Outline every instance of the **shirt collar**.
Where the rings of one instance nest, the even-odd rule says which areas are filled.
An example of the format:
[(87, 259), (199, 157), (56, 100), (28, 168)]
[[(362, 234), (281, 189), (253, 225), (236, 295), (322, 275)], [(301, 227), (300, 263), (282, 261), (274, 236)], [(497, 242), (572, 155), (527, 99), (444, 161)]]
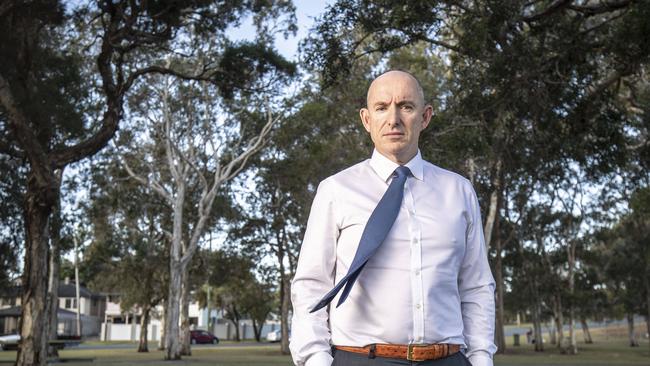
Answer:
[[(374, 149), (372, 156), (370, 160), (370, 165), (380, 178), (387, 182), (389, 177), (390, 178), (392, 174), (399, 165), (386, 157)], [(413, 176), (417, 179), (423, 181), (423, 162), (419, 148), (417, 154), (409, 161), (404, 165), (409, 168)]]

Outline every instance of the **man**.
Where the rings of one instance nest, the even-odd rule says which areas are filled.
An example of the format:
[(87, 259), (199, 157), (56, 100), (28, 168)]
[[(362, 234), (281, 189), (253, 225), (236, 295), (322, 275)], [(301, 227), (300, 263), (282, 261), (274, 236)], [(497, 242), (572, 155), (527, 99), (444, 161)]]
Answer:
[(297, 366), (364, 365), (462, 365), (491, 366), (496, 347), (493, 342), (494, 320), (494, 281), (489, 268), (482, 230), (482, 223), (476, 195), (469, 181), (460, 176), (422, 160), (418, 147), (419, 134), (429, 123), (434, 109), (425, 103), (422, 89), (413, 75), (400, 71), (390, 71), (375, 79), (368, 90), (367, 107), (360, 110), (361, 119), (375, 146), (372, 157), (322, 181), (314, 199), (292, 287), (293, 310), (291, 352)]

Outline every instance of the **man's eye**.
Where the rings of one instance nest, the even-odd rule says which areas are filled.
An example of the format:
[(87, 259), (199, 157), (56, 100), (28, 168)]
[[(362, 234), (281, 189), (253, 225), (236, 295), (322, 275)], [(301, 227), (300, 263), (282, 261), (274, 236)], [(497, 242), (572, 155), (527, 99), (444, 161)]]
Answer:
[(408, 105), (404, 105), (406, 106), (403, 106), (403, 109), (407, 111), (411, 111), (413, 110), (413, 106)]
[(386, 110), (386, 107), (384, 106), (380, 106), (375, 109), (378, 111), (382, 111)]

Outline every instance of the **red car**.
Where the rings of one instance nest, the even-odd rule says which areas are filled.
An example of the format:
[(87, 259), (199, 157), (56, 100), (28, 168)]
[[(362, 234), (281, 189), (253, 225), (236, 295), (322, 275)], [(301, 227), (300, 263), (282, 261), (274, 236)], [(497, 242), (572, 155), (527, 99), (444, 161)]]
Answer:
[(190, 333), (191, 340), (191, 344), (215, 344), (215, 345), (219, 343), (219, 339), (211, 333), (206, 331), (200, 330), (191, 330)]

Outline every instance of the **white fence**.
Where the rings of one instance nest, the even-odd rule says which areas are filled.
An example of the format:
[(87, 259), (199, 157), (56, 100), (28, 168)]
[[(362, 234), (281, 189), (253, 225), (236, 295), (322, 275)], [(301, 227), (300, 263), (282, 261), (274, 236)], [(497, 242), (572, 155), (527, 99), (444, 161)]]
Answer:
[[(135, 341), (139, 340), (141, 328), (139, 324), (124, 324), (102, 323), (101, 328), (100, 338), (102, 341), (111, 340), (127, 340)], [(156, 341), (160, 339), (161, 335), (161, 330), (159, 324), (149, 324), (147, 328), (149, 341)]]
[[(101, 328), (100, 338), (103, 342), (104, 340), (113, 341), (118, 340), (135, 341), (139, 340), (141, 328), (139, 324), (124, 324), (102, 323)], [(216, 324), (213, 328), (211, 332), (219, 338), (223, 340), (234, 339), (236, 334), (233, 323)], [(250, 321), (242, 321), (240, 324), (240, 339), (254, 339), (254, 329)], [(149, 324), (148, 329), (148, 339), (151, 341), (158, 341), (162, 335), (161, 325), (159, 324)], [(267, 323), (263, 326), (261, 334), (262, 340), (264, 340), (268, 332), (275, 330), (280, 328), (280, 324), (275, 322), (273, 323)]]

